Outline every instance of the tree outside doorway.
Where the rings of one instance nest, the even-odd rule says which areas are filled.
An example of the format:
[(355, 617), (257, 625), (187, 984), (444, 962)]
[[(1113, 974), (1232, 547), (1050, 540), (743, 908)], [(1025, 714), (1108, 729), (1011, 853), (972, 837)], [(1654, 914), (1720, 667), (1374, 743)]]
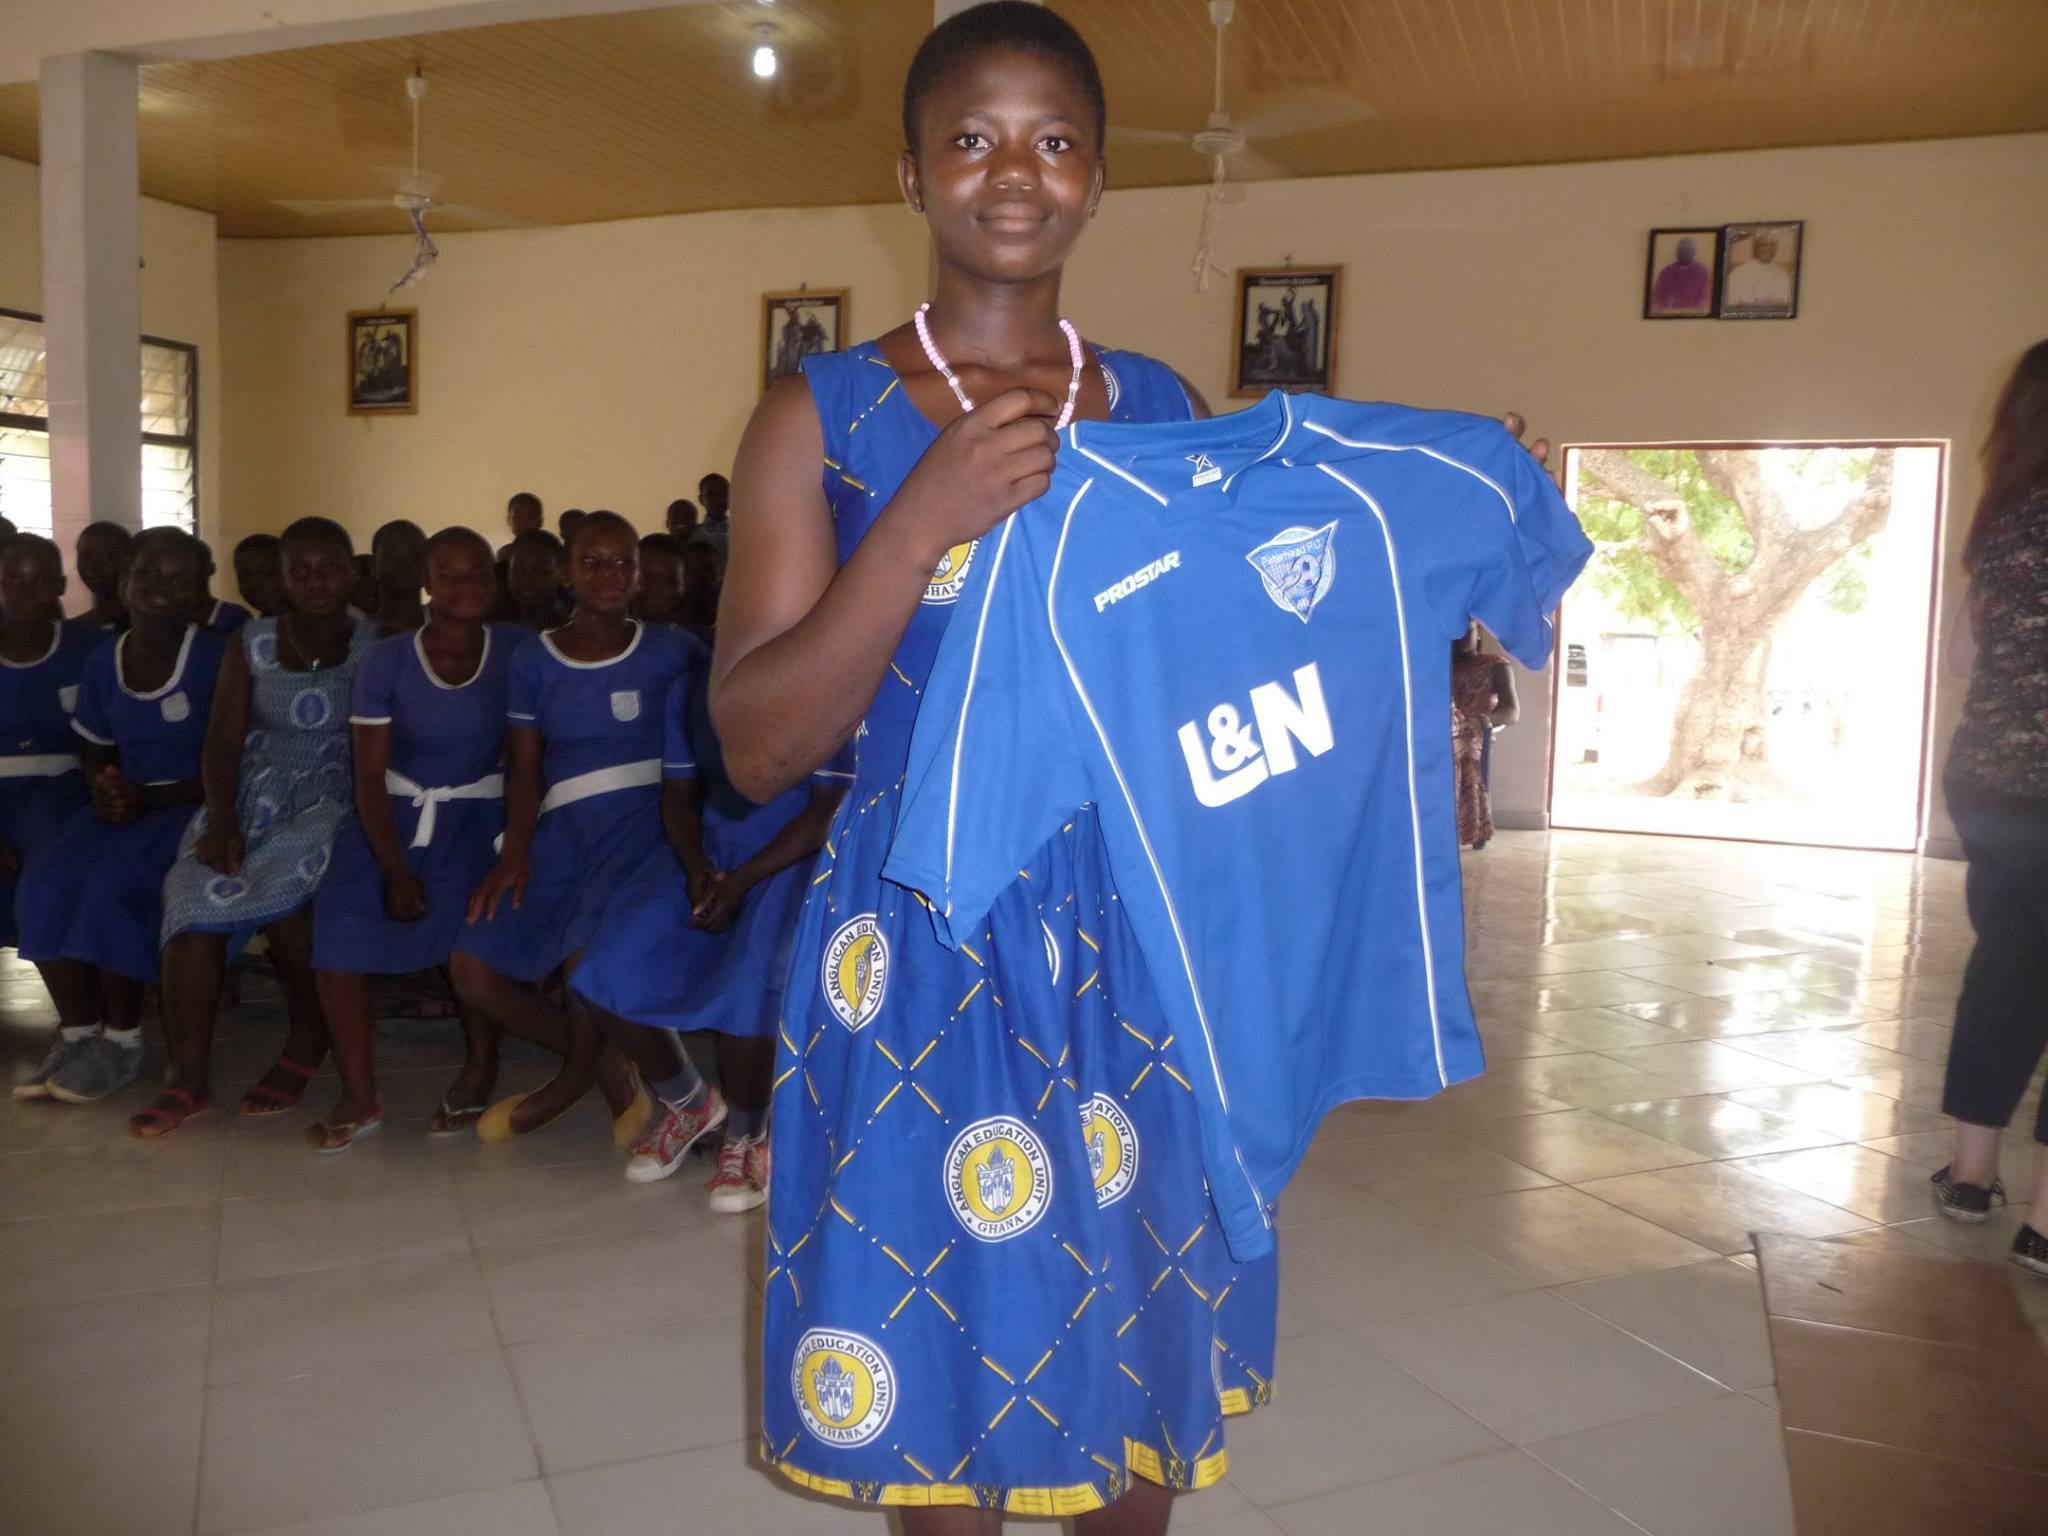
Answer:
[[(1591, 693), (1562, 698), (1558, 787), (1583, 791), (1596, 780), (1601, 795), (1698, 807), (1698, 829), (1724, 836), (1783, 836), (1776, 831), (1741, 832), (1744, 809), (1825, 802), (1859, 753), (1872, 756), (1870, 680), (1852, 678), (1859, 664), (1905, 667), (1894, 630), (1931, 588), (1931, 537), (1940, 461), (1936, 446), (1733, 446), (1620, 446), (1572, 451), (1577, 512), (1598, 552), (1567, 604), (1567, 689), (1591, 683)], [(1885, 537), (1898, 518), (1902, 455), (1907, 455), (1907, 544), (1928, 554), (1918, 574), (1879, 552), (1907, 553)], [(1577, 701), (1584, 749), (1565, 754)], [(1923, 690), (1915, 686), (1907, 703), (1917, 732)], [(1896, 759), (1906, 738), (1893, 731), (1881, 752)], [(1649, 814), (1623, 812), (1621, 824)]]

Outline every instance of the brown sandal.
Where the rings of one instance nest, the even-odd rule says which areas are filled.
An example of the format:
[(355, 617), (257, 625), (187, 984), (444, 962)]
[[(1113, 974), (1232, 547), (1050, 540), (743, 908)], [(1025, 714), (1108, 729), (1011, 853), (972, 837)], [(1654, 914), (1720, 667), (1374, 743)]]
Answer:
[[(245, 1117), (259, 1117), (279, 1114), (297, 1107), (317, 1069), (281, 1056), (260, 1080), (245, 1093), (238, 1107), (238, 1114)], [(294, 1081), (295, 1087), (276, 1087), (266, 1080), (275, 1075), (281, 1075)]]
[(130, 1134), (137, 1139), (148, 1140), (161, 1139), (186, 1121), (210, 1109), (212, 1104), (211, 1098), (198, 1098), (186, 1090), (174, 1087), (165, 1089), (151, 1106), (131, 1117), (129, 1121)]

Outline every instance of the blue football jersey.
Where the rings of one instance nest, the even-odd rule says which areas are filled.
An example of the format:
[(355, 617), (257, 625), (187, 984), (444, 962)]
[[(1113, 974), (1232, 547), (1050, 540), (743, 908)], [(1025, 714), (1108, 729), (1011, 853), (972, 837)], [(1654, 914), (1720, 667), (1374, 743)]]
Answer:
[(1498, 423), (1481, 417), (1277, 394), (1234, 416), (1180, 424), (1079, 423), (1067, 431), (1050, 491), (1002, 524), (972, 573), (922, 699), (887, 877), (927, 896), (942, 941), (968, 936), (1029, 855), (1080, 803), (1095, 802), (1117, 887), (1173, 1023), (1179, 1058), (1203, 1107), (1204, 1163), (1225, 1231), (1240, 1257), (1268, 1250), (1275, 1201), (1326, 1111), (1352, 1098), (1422, 1098), (1481, 1071), (1482, 1055), (1465, 985), (1449, 692), (1450, 648), (1475, 616), (1527, 665), (1541, 666), (1552, 643), (1551, 612), (1592, 549), (1550, 480)]

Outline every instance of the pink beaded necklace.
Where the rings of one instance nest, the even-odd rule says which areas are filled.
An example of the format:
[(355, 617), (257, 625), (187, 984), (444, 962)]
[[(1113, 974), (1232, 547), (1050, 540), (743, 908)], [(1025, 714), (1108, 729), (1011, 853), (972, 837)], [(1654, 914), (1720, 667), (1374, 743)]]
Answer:
[[(949, 385), (963, 411), (971, 412), (975, 406), (937, 346), (925, 317), (931, 303), (920, 304), (914, 315), (914, 327), (928, 360)], [(1074, 417), (1084, 366), (1082, 343), (1077, 331), (1066, 318), (1061, 317), (1058, 323), (1067, 340), (1072, 367), (1065, 403), (1055, 425), (1056, 430), (1064, 429)]]

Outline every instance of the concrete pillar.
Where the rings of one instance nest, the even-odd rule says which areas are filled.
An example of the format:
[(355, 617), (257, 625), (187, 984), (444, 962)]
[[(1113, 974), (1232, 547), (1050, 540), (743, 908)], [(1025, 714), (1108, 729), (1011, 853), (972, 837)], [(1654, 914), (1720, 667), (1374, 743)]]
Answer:
[(44, 59), (40, 74), (40, 171), (43, 310), (47, 343), (51, 477), (55, 536), (68, 557), (80, 529), (98, 518), (140, 527), (140, 386), (139, 181), (137, 142), (137, 66), (108, 54), (84, 53)]

